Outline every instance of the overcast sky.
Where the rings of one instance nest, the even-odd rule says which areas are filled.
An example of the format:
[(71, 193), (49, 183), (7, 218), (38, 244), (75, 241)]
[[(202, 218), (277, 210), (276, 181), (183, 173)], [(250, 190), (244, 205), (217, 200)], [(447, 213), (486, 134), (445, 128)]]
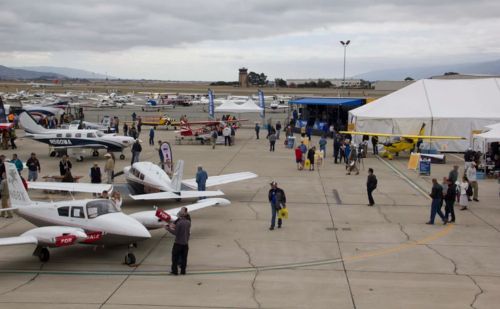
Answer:
[(488, 0), (306, 0), (186, 0), (182, 1), (164, 0), (122, 0), (112, 1), (104, 0), (56, 1), (2, 0), (0, 4), (0, 64), (8, 66), (26, 66), (43, 65), (73, 67), (124, 78), (168, 79), (173, 80), (236, 80), (238, 67), (247, 66), (251, 71), (264, 72), (273, 78), (341, 77), (343, 68), (343, 49), (339, 40), (352, 40), (347, 49), (347, 77), (371, 70), (407, 66), (486, 61), (500, 58), (500, 1)]

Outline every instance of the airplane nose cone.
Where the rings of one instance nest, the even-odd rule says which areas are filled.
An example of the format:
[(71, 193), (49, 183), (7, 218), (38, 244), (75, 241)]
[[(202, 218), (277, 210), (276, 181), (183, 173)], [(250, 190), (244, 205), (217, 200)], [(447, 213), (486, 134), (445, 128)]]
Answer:
[(101, 224), (100, 225), (104, 227), (103, 230), (106, 233), (128, 238), (132, 241), (142, 240), (151, 238), (151, 235), (147, 229), (139, 222), (133, 218), (125, 214), (121, 213), (111, 213), (97, 218), (94, 220), (99, 220)]

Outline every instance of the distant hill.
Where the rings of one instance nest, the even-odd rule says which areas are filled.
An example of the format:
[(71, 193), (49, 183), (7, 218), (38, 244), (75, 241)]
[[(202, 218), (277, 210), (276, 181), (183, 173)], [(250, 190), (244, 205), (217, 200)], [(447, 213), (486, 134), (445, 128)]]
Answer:
[(0, 79), (10, 79), (8, 80), (17, 79), (64, 79), (67, 77), (65, 75), (44, 71), (35, 71), (23, 69), (10, 68), (5, 66), (0, 65)]
[(495, 60), (495, 61), (476, 63), (467, 63), (447, 65), (403, 68), (382, 70), (373, 71), (357, 75), (352, 77), (370, 81), (385, 80), (404, 80), (407, 76), (417, 80), (418, 79), (427, 78), (438, 75), (442, 75), (446, 72), (454, 72), (462, 74), (500, 75), (500, 60)]
[[(64, 67), (39, 66), (33, 66), (31, 67), (22, 67), (18, 69), (22, 69), (39, 72), (51, 72), (63, 75), (69, 78), (88, 79), (106, 79), (106, 75), (88, 71), (84, 70)], [(110, 79), (114, 79), (114, 77), (109, 77)]]

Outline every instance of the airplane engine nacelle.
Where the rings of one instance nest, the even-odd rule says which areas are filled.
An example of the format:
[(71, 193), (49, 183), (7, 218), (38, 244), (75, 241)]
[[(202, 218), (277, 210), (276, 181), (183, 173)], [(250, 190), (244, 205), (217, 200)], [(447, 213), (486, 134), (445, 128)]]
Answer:
[(87, 239), (87, 235), (82, 229), (78, 228), (59, 226), (47, 226), (33, 229), (26, 232), (21, 236), (32, 236), (36, 238), (38, 242), (38, 244), (53, 247), (67, 246)]
[[(145, 227), (149, 230), (163, 228), (167, 225), (167, 222), (163, 220), (156, 215), (157, 211), (153, 210), (151, 211), (144, 211), (131, 214), (130, 215), (130, 216), (138, 221)], [(174, 221), (178, 218), (174, 216), (170, 216), (170, 221)]]

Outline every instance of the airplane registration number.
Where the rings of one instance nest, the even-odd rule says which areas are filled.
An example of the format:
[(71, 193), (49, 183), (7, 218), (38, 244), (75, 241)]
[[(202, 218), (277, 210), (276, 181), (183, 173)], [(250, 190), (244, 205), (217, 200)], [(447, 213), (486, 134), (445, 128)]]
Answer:
[(50, 139), (49, 142), (54, 145), (72, 145), (71, 141), (66, 139)]

